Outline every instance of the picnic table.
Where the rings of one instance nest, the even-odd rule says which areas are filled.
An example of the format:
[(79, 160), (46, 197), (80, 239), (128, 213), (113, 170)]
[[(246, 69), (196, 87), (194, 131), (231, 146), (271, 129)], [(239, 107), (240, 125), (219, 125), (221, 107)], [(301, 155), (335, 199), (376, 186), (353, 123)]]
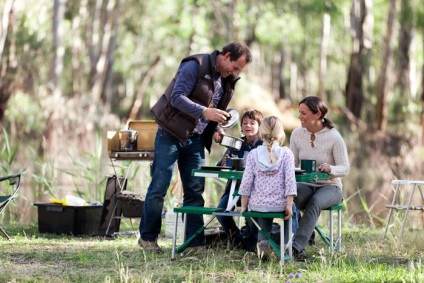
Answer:
[[(237, 180), (242, 179), (244, 171), (231, 170), (230, 168), (219, 166), (204, 166), (200, 168), (192, 170), (192, 176), (198, 177), (227, 179), (231, 181), (230, 193), (228, 203), (225, 210), (219, 208), (207, 207), (184, 207), (174, 208), (174, 212), (177, 214), (176, 221), (177, 222), (178, 213), (211, 215), (210, 219), (193, 235), (187, 239), (177, 249), (176, 245), (177, 223), (175, 223), (175, 230), (173, 244), (172, 254), (171, 258), (174, 259), (176, 254), (184, 251), (190, 244), (193, 239), (202, 232), (217, 215), (231, 217), (236, 216), (243, 217), (250, 217), (246, 211), (244, 216), (241, 212), (233, 211), (233, 210), (240, 197), (237, 192), (236, 189)], [(325, 180), (329, 178), (329, 173), (316, 172), (306, 173), (302, 170), (297, 170), (296, 177), (296, 182), (315, 182), (319, 180)], [(284, 256), (284, 252), (281, 251), (273, 241), (273, 247), (280, 255), (282, 264), (284, 264), (284, 259), (287, 259), (291, 257), (291, 243), (290, 241), (289, 256)], [(284, 211), (278, 215), (274, 214), (273, 218), (283, 218)], [(284, 225), (280, 225), (281, 235), (284, 235)], [(284, 243), (282, 239), (280, 245)], [(184, 225), (186, 225), (186, 221), (184, 221)], [(291, 231), (291, 223), (290, 226), (289, 224)]]

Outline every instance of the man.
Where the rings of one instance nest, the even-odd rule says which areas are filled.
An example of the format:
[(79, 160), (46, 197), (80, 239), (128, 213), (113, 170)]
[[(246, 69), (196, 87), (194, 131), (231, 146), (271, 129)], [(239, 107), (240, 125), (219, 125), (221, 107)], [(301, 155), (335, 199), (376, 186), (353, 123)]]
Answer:
[[(239, 79), (238, 75), (252, 60), (251, 52), (248, 47), (239, 43), (231, 43), (223, 48), (221, 52), (215, 51), (210, 54), (199, 54), (190, 56), (182, 60), (176, 75), (156, 104), (152, 107), (151, 112), (159, 126), (155, 139), (154, 150), (154, 158), (152, 168), (152, 179), (146, 195), (144, 209), (140, 224), (140, 236), (138, 243), (145, 251), (162, 252), (156, 241), (161, 229), (161, 215), (165, 196), (169, 186), (176, 162), (179, 168), (184, 194), (183, 205), (204, 207), (203, 195), (205, 178), (191, 176), (191, 171), (205, 164), (205, 148), (210, 152), (213, 138), (218, 143), (223, 130), (217, 124), (225, 125), (230, 115), (225, 111), (233, 95), (236, 81)], [(186, 236), (190, 238), (203, 224), (203, 215), (188, 215)], [(203, 232), (191, 242), (191, 249), (196, 249), (204, 246), (205, 240)]]

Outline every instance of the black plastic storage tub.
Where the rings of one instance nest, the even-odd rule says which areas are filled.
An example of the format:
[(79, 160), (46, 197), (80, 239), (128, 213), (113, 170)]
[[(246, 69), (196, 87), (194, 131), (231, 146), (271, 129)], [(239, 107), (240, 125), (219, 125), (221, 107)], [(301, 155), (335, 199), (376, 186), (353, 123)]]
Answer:
[(50, 203), (35, 203), (34, 205), (38, 207), (38, 227), (40, 233), (53, 233), (58, 234), (81, 235), (85, 234), (90, 235), (98, 233), (100, 223), (100, 219), (102, 211), (102, 205), (92, 206), (64, 206), (60, 204)]

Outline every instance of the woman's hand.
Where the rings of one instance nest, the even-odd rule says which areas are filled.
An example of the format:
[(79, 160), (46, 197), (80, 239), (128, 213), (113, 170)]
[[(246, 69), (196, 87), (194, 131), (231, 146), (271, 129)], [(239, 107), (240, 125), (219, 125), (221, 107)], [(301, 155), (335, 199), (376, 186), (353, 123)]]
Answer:
[(322, 172), (331, 173), (331, 166), (329, 164), (325, 163), (321, 164), (318, 168), (318, 170)]
[(243, 205), (240, 210), (241, 214), (242, 213), (247, 211), (247, 207), (243, 207)]

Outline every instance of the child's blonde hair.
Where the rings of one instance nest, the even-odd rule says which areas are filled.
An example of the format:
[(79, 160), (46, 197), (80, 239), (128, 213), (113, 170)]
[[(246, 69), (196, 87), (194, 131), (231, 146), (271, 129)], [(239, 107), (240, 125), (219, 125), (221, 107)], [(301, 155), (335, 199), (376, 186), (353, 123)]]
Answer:
[(259, 128), (259, 135), (267, 146), (268, 151), (270, 155), (270, 162), (273, 163), (277, 161), (277, 157), (272, 151), (273, 148), (284, 143), (286, 137), (283, 125), (281, 121), (278, 117), (274, 116), (268, 116), (263, 119), (261, 124)]

